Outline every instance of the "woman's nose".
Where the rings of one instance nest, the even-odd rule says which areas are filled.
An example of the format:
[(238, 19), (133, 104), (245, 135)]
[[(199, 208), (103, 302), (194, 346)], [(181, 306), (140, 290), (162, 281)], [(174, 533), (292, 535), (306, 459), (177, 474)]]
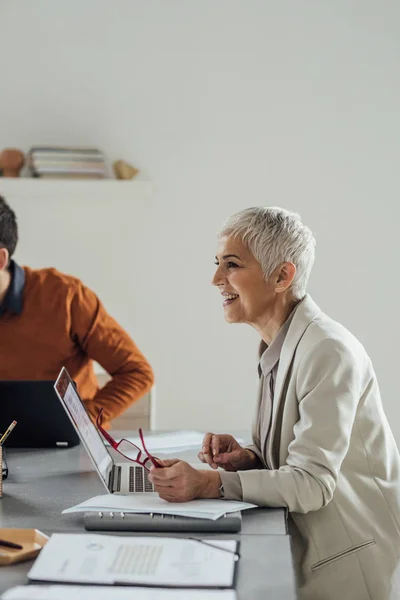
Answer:
[(216, 270), (212, 279), (211, 282), (212, 285), (217, 286), (221, 284), (223, 279), (222, 274), (220, 270), (220, 268), (219, 266)]

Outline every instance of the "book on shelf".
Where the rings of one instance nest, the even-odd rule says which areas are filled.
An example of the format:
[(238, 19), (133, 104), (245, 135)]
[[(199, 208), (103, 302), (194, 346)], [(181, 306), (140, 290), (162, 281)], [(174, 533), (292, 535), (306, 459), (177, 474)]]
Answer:
[(98, 178), (105, 177), (105, 162), (103, 153), (99, 150), (95, 148), (69, 147), (57, 147), (33, 146), (27, 156), (27, 164), (31, 172), (34, 177), (63, 176), (66, 178), (91, 177)]
[(52, 152), (62, 154), (68, 153), (75, 154), (79, 153), (86, 154), (101, 154), (100, 150), (94, 147), (84, 147), (50, 146), (33, 146), (30, 151), (37, 153), (43, 152), (42, 153)]

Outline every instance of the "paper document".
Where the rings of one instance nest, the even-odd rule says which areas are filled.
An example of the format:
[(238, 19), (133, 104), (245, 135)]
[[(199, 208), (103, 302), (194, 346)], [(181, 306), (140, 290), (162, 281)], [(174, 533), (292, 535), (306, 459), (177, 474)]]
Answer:
[(75, 534), (53, 534), (42, 550), (28, 574), (29, 580), (42, 581), (78, 583), (94, 583), (110, 585), (137, 585), (186, 587), (232, 587), (237, 559), (236, 550), (237, 544), (234, 540), (224, 541), (206, 540), (206, 544), (195, 540), (163, 537), (125, 537), (105, 535)]
[(204, 500), (198, 499), (187, 502), (177, 503), (171, 503), (161, 499), (156, 492), (151, 492), (144, 494), (106, 494), (91, 498), (75, 506), (64, 510), (62, 514), (82, 512), (109, 512), (142, 513), (148, 514), (151, 513), (182, 516), (215, 520), (229, 513), (257, 507), (256, 505), (244, 502), (215, 499), (208, 499)]
[[(146, 433), (145, 438), (146, 447), (150, 453), (165, 453), (170, 454), (174, 452), (183, 452), (183, 451), (196, 449), (200, 452), (205, 433), (196, 431), (179, 431), (175, 432)], [(129, 437), (128, 440), (141, 447), (140, 437)], [(242, 439), (238, 439), (238, 443), (244, 443)]]
[[(111, 589), (103, 587), (86, 585), (85, 586), (71, 585), (30, 585), (28, 586), (18, 586), (7, 591), (1, 596), (1, 600), (69, 600), (73, 599), (98, 600), (133, 600), (132, 589), (128, 587), (115, 587)], [(135, 587), (134, 594), (134, 600), (238, 600), (234, 590), (165, 589), (143, 588)]]

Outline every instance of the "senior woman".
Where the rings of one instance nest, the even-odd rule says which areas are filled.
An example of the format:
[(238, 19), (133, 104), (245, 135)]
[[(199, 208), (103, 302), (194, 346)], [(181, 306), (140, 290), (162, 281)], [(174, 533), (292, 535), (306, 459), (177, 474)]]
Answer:
[(314, 259), (315, 238), (297, 215), (278, 208), (250, 208), (235, 215), (226, 222), (220, 235), (213, 283), (222, 294), (225, 319), (231, 323), (247, 323), (257, 330), (262, 340), (259, 365), (260, 391), (253, 431), (253, 445), (244, 449), (231, 435), (206, 434), (199, 457), (214, 469), (197, 470), (181, 460), (164, 461), (164, 469), (152, 469), (150, 476), (160, 496), (168, 501), (184, 501), (196, 498), (242, 499), (260, 506), (287, 507), (300, 596), (304, 600), (396, 600), (400, 598), (400, 460), (398, 451), (382, 407), (377, 380), (369, 357), (359, 341), (341, 325), (325, 315), (305, 291)]

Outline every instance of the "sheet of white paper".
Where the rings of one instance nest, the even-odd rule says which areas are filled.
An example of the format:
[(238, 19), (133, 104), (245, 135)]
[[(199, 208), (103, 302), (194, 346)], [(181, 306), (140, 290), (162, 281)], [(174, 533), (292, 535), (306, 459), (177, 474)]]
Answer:
[(147, 493), (145, 494), (106, 494), (91, 498), (73, 507), (64, 510), (63, 514), (69, 513), (98, 511), (109, 512), (115, 511), (137, 513), (152, 513), (195, 517), (215, 520), (228, 513), (256, 507), (250, 503), (212, 499), (203, 500), (198, 499), (182, 503), (171, 503), (161, 499), (157, 493)]
[(70, 585), (39, 585), (31, 585), (27, 586), (19, 586), (6, 591), (1, 597), (2, 600), (71, 600), (71, 598), (90, 600), (130, 600), (134, 597), (135, 600), (238, 600), (234, 590), (215, 590), (148, 588), (135, 587), (133, 595), (132, 588), (128, 587), (112, 587), (114, 588), (85, 585), (86, 586)]
[[(171, 432), (149, 433), (145, 435), (145, 442), (147, 450), (152, 453), (165, 453), (170, 454), (174, 452), (181, 452), (186, 450), (197, 449), (200, 451), (205, 433), (194, 431), (179, 431), (175, 432)], [(130, 437), (126, 439), (141, 447), (140, 437)], [(239, 443), (244, 444), (243, 440), (238, 439)]]
[[(166, 451), (180, 450), (198, 447), (200, 450), (205, 433), (194, 431), (176, 431), (178, 432), (154, 433), (146, 434), (145, 441), (147, 449), (152, 452), (167, 450)], [(129, 440), (140, 446), (140, 437), (130, 437)]]
[(210, 587), (232, 587), (234, 574), (236, 541), (218, 541), (218, 547), (188, 539), (157, 537), (125, 537), (93, 534), (53, 534), (39, 555), (28, 574), (29, 580), (42, 581), (80, 583), (98, 583), (107, 585), (130, 584), (136, 585)]

